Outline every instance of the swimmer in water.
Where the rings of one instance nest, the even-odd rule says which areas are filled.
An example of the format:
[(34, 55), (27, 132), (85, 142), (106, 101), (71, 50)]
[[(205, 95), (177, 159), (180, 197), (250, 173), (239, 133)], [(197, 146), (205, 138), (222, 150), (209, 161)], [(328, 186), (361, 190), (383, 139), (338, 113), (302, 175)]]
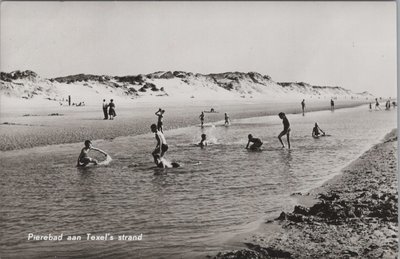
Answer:
[(88, 156), (89, 151), (92, 150), (97, 151), (103, 154), (104, 154), (107, 158), (108, 154), (102, 150), (93, 147), (91, 141), (89, 140), (84, 141), (85, 147), (82, 149), (77, 161), (77, 166), (85, 166), (91, 163), (95, 164), (96, 166), (98, 163), (98, 161)]
[(159, 154), (155, 154), (157, 155), (154, 155), (155, 162), (158, 168), (176, 168), (180, 167), (180, 164), (175, 162), (170, 162), (164, 158), (161, 158)]
[(325, 136), (325, 132), (320, 128), (319, 127), (317, 123), (315, 123), (315, 125), (312, 131), (312, 136), (315, 137), (319, 137), (320, 133), (319, 131), (323, 132), (322, 133), (322, 136)]
[(206, 140), (206, 134), (203, 133), (201, 136), (201, 140), (199, 144), (198, 142), (198, 146), (200, 146), (202, 148), (208, 145), (207, 141)]
[(291, 129), (290, 128), (290, 124), (285, 114), (286, 113), (280, 112), (279, 114), (279, 118), (281, 118), (283, 122), (284, 127), (283, 131), (279, 134), (278, 138), (281, 144), (283, 149), (285, 147), (282, 141), (281, 137), (285, 135), (287, 135), (288, 148), (290, 149), (290, 141), (289, 136), (290, 138), (290, 133)]
[[(253, 150), (251, 151), (259, 150), (263, 143), (262, 142), (259, 138), (254, 138), (250, 133), (248, 136), (248, 142), (246, 148), (247, 149)], [(250, 143), (254, 143), (250, 146), (250, 149), (249, 147)]]

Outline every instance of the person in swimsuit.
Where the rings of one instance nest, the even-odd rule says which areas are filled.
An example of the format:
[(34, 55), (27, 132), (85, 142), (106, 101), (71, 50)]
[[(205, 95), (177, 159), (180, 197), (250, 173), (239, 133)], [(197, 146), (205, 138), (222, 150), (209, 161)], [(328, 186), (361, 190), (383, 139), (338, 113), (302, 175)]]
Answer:
[(290, 133), (291, 129), (290, 128), (290, 124), (285, 114), (286, 113), (280, 112), (279, 114), (279, 118), (281, 118), (283, 122), (284, 129), (283, 130), (279, 135), (278, 138), (281, 144), (282, 144), (282, 148), (284, 148), (284, 145), (281, 138), (282, 136), (287, 135), (288, 148), (290, 149), (290, 141), (289, 136), (290, 138)]
[(157, 131), (157, 126), (156, 124), (152, 124), (151, 126), (151, 130), (154, 134), (155, 132), (155, 137), (157, 141), (157, 143), (156, 147), (152, 153), (154, 160), (154, 161), (157, 165), (159, 162), (157, 162), (157, 161), (162, 159), (168, 149), (168, 146), (164, 136), (162, 132), (158, 130)]
[(225, 123), (223, 124), (228, 125), (230, 124), (230, 122), (229, 116), (226, 112), (225, 114)]
[(89, 151), (92, 150), (97, 151), (103, 154), (104, 154), (107, 158), (108, 154), (102, 150), (93, 147), (91, 141), (89, 140), (84, 141), (85, 147), (82, 149), (77, 161), (77, 165), (78, 167), (82, 167), (92, 163), (96, 165), (98, 164), (98, 161), (88, 156)]
[[(251, 151), (259, 150), (263, 143), (259, 138), (254, 138), (250, 133), (248, 136), (248, 142), (246, 148), (247, 149), (253, 150)], [(254, 143), (250, 146), (250, 149), (249, 147), (250, 143)]]
[(325, 132), (321, 129), (319, 127), (317, 123), (315, 123), (315, 125), (312, 131), (312, 136), (315, 137), (319, 137), (320, 133), (319, 131), (323, 132), (322, 133), (322, 136), (325, 136)]
[(155, 114), (157, 117), (158, 115), (157, 130), (158, 130), (162, 132), (163, 134), (163, 115), (165, 112), (165, 110), (162, 110), (160, 107), (159, 109)]
[(201, 115), (199, 117), (201, 121), (201, 127), (203, 127), (204, 121), (204, 112), (201, 112)]
[(201, 140), (199, 144), (197, 145), (200, 146), (202, 148), (205, 146), (209, 145), (208, 144), (206, 140), (206, 134), (202, 134), (201, 136)]
[(181, 166), (179, 163), (175, 162), (171, 162), (167, 160), (164, 158), (160, 158), (160, 156), (161, 155), (157, 154), (153, 157), (155, 158), (155, 162), (158, 168), (177, 168)]
[(335, 110), (334, 109), (334, 102), (332, 98), (331, 100), (331, 111)]

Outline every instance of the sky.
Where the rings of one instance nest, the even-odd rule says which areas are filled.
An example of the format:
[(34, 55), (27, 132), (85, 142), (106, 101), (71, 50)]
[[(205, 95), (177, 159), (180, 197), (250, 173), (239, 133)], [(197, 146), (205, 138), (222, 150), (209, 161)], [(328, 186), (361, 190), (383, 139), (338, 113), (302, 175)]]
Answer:
[(17, 70), (31, 70), (46, 78), (83, 73), (115, 76), (145, 74), (157, 71), (184, 71), (197, 73), (244, 72), (252, 71), (271, 76), (275, 82), (306, 82), (314, 85), (329, 86), (340, 86), (356, 92), (368, 91), (375, 95), (385, 97), (397, 95), (396, 20), (396, 2), (257, 2), (157, 2), (81, 2), (1, 2), (1, 54), (0, 64), (2, 73)]

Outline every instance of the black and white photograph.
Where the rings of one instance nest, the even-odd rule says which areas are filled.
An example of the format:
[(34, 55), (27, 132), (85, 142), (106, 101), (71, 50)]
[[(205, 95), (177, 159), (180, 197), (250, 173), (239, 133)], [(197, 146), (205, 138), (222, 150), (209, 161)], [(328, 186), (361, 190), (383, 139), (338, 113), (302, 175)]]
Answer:
[(0, 258), (212, 258), (216, 259), (279, 258), (397, 258), (399, 250), (398, 236), (397, 41), (396, 1), (55, 1), (2, 1), (1, 5), (0, 46)]

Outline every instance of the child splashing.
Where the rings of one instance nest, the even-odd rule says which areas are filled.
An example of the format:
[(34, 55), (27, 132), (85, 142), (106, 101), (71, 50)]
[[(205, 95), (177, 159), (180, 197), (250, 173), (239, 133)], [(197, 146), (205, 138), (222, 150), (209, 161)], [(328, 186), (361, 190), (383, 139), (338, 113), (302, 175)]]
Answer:
[(82, 167), (86, 166), (91, 163), (95, 165), (97, 165), (99, 162), (95, 159), (88, 156), (89, 151), (93, 150), (102, 153), (107, 159), (108, 155), (108, 154), (102, 150), (94, 147), (92, 146), (92, 142), (89, 140), (84, 141), (85, 147), (82, 149), (77, 161), (77, 165), (78, 167)]
[[(250, 135), (249, 133), (248, 138), (248, 142), (246, 148), (247, 149), (251, 149), (249, 150), (256, 151), (261, 150), (261, 147), (263, 143), (262, 142), (259, 138), (254, 138), (251, 133)], [(249, 148), (250, 143), (254, 143), (250, 146)]]

